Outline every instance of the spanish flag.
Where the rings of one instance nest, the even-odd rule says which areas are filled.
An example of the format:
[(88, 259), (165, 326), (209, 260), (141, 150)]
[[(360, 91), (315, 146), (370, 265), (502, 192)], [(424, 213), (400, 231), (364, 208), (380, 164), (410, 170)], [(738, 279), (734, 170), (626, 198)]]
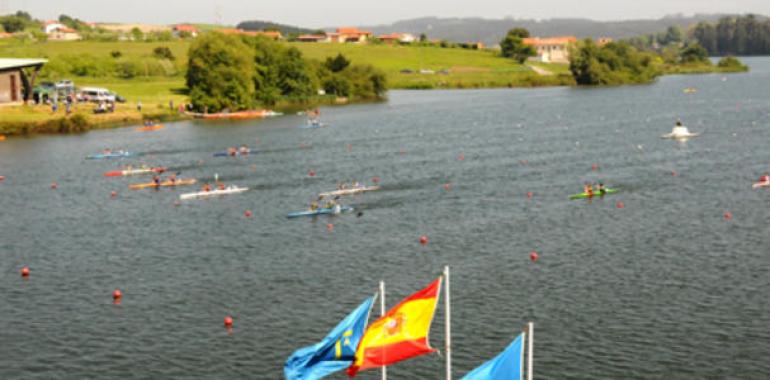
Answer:
[(439, 292), (441, 285), (441, 278), (438, 278), (427, 287), (405, 299), (391, 309), (382, 317), (369, 325), (356, 351), (355, 360), (347, 371), (349, 377), (354, 377), (358, 371), (390, 365), (410, 358), (434, 352), (428, 341), (428, 334), (438, 301)]

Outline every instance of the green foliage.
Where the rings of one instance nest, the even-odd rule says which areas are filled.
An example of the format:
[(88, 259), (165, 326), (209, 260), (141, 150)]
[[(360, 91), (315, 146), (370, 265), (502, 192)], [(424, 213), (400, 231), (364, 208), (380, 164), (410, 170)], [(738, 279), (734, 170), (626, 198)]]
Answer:
[(701, 22), (694, 29), (692, 35), (711, 55), (770, 55), (770, 19), (757, 17), (753, 15), (734, 17), (723, 17), (716, 23)]
[(428, 41), (428, 38), (426, 34), (425, 33), (421, 33), (419, 37), (419, 42), (423, 43)]
[(523, 38), (527, 38), (529, 36), (529, 32), (525, 29), (519, 28), (515, 28), (510, 30), (504, 39), (500, 42), (501, 48), (501, 56), (508, 58), (512, 58), (520, 64), (524, 63), (528, 58), (536, 54), (535, 50), (532, 46), (523, 44)]
[(351, 62), (340, 53), (334, 58), (328, 57), (325, 62), (325, 66), (334, 73), (340, 72), (349, 66)]
[(137, 27), (133, 27), (130, 32), (131, 38), (134, 41), (143, 41), (144, 39), (144, 33)]
[(146, 42), (168, 42), (173, 40), (173, 32), (166, 30), (162, 31), (155, 31), (148, 33), (144, 36)]
[(702, 64), (706, 64), (710, 65), (710, 62), (708, 58), (708, 53), (706, 49), (696, 42), (688, 44), (685, 48), (681, 50), (680, 55), (680, 63), (687, 64), (697, 63)]
[(122, 57), (122, 52), (118, 50), (113, 50), (115, 51), (110, 52), (111, 57), (114, 58), (118, 58)]
[(30, 20), (20, 17), (16, 15), (8, 15), (0, 17), (0, 24), (6, 32), (11, 33), (21, 32), (30, 24)]
[(732, 56), (727, 56), (719, 60), (717, 66), (725, 71), (747, 71), (749, 68), (736, 58)]
[(570, 55), (570, 69), (577, 85), (614, 85), (640, 83), (647, 83), (652, 81), (662, 73), (654, 55), (640, 52), (629, 44), (624, 42), (610, 43), (601, 47), (597, 46), (591, 39), (586, 39), (573, 48)]
[(172, 61), (176, 59), (171, 50), (166, 46), (158, 46), (153, 50), (153, 54), (154, 58), (171, 60)]
[(191, 102), (200, 111), (218, 112), (224, 109), (239, 110), (252, 108), (255, 104), (255, 92), (254, 75), (256, 71), (254, 50), (250, 47), (238, 36), (226, 35), (214, 32), (201, 36), (191, 45), (188, 57), (188, 69), (186, 82), (189, 89)]
[(80, 31), (89, 30), (90, 28), (88, 24), (81, 20), (63, 14), (59, 16), (59, 22), (68, 27)]

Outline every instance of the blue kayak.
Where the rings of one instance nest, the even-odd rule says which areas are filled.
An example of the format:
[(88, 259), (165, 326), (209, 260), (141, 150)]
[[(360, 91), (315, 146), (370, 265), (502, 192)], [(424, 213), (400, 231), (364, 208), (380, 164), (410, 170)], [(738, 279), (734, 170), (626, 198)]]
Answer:
[(344, 206), (339, 209), (339, 212), (335, 212), (334, 208), (320, 208), (313, 211), (310, 210), (290, 213), (286, 216), (289, 218), (293, 218), (305, 216), (310, 216), (325, 215), (336, 214), (344, 212), (349, 212), (354, 210), (353, 207)]
[(85, 158), (88, 159), (102, 159), (119, 158), (130, 157), (135, 155), (135, 153), (131, 152), (123, 151), (119, 151), (121, 152), (103, 153), (89, 155)]

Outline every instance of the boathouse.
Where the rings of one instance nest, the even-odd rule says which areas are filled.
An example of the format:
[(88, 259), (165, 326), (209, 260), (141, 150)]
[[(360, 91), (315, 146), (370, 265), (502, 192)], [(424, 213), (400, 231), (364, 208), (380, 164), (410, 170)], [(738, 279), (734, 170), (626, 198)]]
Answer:
[(0, 58), (0, 106), (7, 105), (20, 104), (28, 100), (31, 95), (38, 73), (47, 60), (43, 59), (12, 59)]

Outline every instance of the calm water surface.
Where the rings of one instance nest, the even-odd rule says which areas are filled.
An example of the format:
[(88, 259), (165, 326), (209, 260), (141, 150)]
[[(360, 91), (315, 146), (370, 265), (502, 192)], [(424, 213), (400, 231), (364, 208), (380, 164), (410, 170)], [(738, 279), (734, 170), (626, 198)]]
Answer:
[[(432, 281), (446, 264), (452, 266), (454, 367), (457, 379), (504, 348), (528, 320), (536, 322), (536, 377), (543, 379), (760, 379), (770, 377), (770, 239), (767, 225), (770, 190), (751, 190), (751, 183), (770, 167), (770, 59), (750, 59), (751, 74), (666, 77), (654, 85), (599, 89), (568, 88), (426, 92), (392, 91), (387, 103), (323, 109), (323, 119), (333, 127), (315, 130), (298, 129), (305, 122), (299, 115), (246, 123), (174, 123), (155, 133), (138, 133), (129, 128), (76, 135), (11, 139), (0, 144), (0, 246), (0, 379), (145, 379), (220, 378), (281, 379), (284, 360), (293, 350), (317, 341), (385, 280), (389, 306)], [(165, 165), (184, 176), (212, 181), (214, 176), (254, 190), (230, 197), (174, 204), (184, 189), (129, 191), (127, 185), (148, 178), (104, 178), (102, 173), (126, 163)], [(286, 220), (285, 213), (303, 209), (316, 193), (332, 189), (339, 180), (369, 181), (375, 175), (382, 179), (383, 190), (349, 199), (364, 215), (347, 214), (331, 218)], [(394, 366), (389, 373), (392, 379), (442, 379), (443, 358), (433, 354)], [(600, 181), (622, 190), (619, 194), (592, 202), (567, 200), (586, 181)], [(141, 152), (142, 157), (120, 161), (87, 161), (82, 158), (107, 146)], [(702, 136), (684, 144), (660, 139), (678, 117)], [(248, 158), (212, 158), (212, 153), (243, 142), (261, 150)], [(443, 310), (439, 310), (430, 336), (435, 347), (443, 344)], [(121, 306), (113, 305), (110, 292), (119, 287), (125, 295)], [(224, 316), (233, 315), (236, 328), (229, 334), (221, 325)], [(18, 269), (29, 264), (32, 276), (22, 281)], [(360, 373), (362, 379), (378, 379), (378, 371)], [(541, 255), (535, 265), (527, 258), (533, 249)], [(417, 244), (422, 233), (431, 238), (427, 247)], [(685, 87), (697, 87), (697, 94), (682, 94)]]

